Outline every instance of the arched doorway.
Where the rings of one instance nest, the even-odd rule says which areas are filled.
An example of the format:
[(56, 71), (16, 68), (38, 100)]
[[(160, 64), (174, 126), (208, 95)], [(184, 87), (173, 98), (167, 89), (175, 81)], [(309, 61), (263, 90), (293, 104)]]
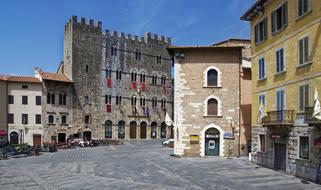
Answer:
[(124, 139), (125, 137), (125, 122), (123, 121), (119, 121), (118, 126), (118, 138), (120, 139)]
[(205, 156), (219, 156), (220, 150), (220, 133), (217, 129), (213, 128), (209, 128), (205, 133)]
[(167, 134), (166, 125), (164, 121), (161, 125), (161, 138), (166, 138), (166, 132)]
[(112, 121), (108, 120), (105, 122), (105, 138), (112, 138)]
[(147, 123), (143, 121), (142, 123), (141, 121), (140, 128), (140, 138), (142, 139), (146, 139), (146, 135), (147, 131), (146, 133), (147, 127)]
[(156, 122), (152, 122), (151, 125), (151, 138), (156, 138), (157, 136), (157, 123)]
[(91, 132), (90, 131), (86, 131), (84, 132), (83, 133), (83, 138), (85, 139), (86, 137), (87, 140), (91, 140)]
[(135, 121), (131, 121), (133, 122), (130, 122), (130, 138), (132, 139), (136, 139), (136, 137), (137, 123)]
[(17, 132), (11, 132), (10, 135), (10, 143), (13, 144), (18, 144), (18, 142), (19, 136)]

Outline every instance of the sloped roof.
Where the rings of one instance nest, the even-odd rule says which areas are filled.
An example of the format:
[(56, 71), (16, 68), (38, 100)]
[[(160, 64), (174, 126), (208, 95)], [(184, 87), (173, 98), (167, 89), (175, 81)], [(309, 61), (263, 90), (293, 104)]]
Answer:
[(63, 74), (52, 73), (46, 72), (42, 72), (41, 75), (44, 81), (45, 80), (58, 81), (62, 82), (73, 83), (73, 81), (68, 78), (68, 77)]
[(4, 75), (0, 75), (0, 80), (5, 81), (14, 82), (18, 82), (33, 83), (41, 83), (41, 82), (38, 78), (34, 77), (26, 76), (16, 76)]

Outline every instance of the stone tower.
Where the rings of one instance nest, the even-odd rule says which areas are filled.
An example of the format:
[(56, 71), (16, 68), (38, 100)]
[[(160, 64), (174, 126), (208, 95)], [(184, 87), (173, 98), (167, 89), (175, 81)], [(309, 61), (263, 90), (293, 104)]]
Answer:
[(73, 16), (65, 26), (64, 39), (64, 61), (62, 70), (64, 74), (74, 81), (73, 112), (73, 124), (76, 128), (75, 132), (89, 138), (110, 138), (114, 139), (123, 138), (127, 139), (152, 138), (165, 138), (171, 136), (171, 128), (165, 125), (165, 113), (172, 115), (172, 99), (171, 64), (170, 57), (166, 48), (170, 45), (171, 40), (162, 36), (160, 38), (155, 34), (146, 33), (145, 37), (140, 37), (122, 33), (106, 31), (102, 33), (101, 26), (101, 22), (95, 23), (90, 19), (88, 24), (85, 18), (81, 18), (79, 23), (77, 17)]

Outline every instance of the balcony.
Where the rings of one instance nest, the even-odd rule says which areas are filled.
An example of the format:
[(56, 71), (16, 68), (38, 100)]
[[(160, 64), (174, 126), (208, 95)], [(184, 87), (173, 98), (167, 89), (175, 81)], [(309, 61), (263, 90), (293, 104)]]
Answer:
[(262, 124), (266, 126), (271, 125), (293, 125), (294, 123), (294, 110), (281, 110), (279, 111), (273, 111), (267, 112), (267, 116), (262, 119)]
[(321, 120), (317, 120), (319, 119), (313, 117), (314, 107), (306, 107), (305, 110), (305, 123), (310, 124), (321, 124)]

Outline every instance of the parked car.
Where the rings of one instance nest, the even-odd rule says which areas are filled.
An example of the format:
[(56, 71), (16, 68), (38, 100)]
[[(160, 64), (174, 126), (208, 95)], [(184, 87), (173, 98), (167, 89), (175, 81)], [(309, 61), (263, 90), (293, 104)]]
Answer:
[(167, 147), (173, 148), (174, 146), (174, 139), (169, 139), (167, 140), (162, 142), (162, 146)]

